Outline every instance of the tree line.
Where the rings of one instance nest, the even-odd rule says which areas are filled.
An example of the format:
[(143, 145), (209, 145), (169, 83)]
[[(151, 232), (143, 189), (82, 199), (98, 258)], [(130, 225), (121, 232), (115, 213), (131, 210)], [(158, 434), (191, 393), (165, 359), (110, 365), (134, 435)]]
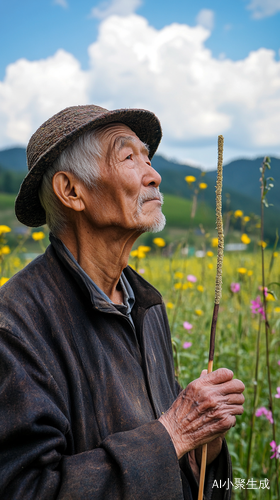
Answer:
[(4, 168), (0, 165), (0, 192), (5, 193), (11, 194), (15, 194), (17, 193), (25, 175), (25, 173), (21, 172), (15, 172), (8, 170)]

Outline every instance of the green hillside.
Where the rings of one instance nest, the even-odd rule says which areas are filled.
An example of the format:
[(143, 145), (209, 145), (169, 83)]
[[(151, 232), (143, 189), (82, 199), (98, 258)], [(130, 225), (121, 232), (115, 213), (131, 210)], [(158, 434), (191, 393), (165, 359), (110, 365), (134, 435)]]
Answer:
[(187, 228), (191, 228), (198, 227), (202, 222), (204, 227), (204, 228), (211, 229), (209, 228), (215, 229), (215, 211), (211, 208), (204, 202), (198, 204), (198, 206), (195, 217), (192, 220), (190, 216), (192, 207), (192, 201), (172, 195), (168, 194), (164, 194), (164, 203), (162, 211), (166, 217), (167, 227)]

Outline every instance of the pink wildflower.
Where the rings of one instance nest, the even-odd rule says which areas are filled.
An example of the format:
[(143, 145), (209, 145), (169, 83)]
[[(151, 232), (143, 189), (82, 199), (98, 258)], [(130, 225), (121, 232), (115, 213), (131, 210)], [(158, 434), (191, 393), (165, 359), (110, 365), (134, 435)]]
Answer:
[(280, 457), (280, 445), (277, 446), (275, 441), (272, 441), (270, 444), (270, 445), (272, 449), (273, 455), (270, 457), (271, 459), (275, 457), (277, 459), (279, 459)]
[(268, 410), (264, 407), (260, 407), (262, 408), (257, 409), (255, 415), (255, 416), (260, 417), (258, 416), (266, 415), (266, 414)]
[(251, 310), (252, 314), (256, 314), (260, 313), (262, 315), (263, 319), (265, 319), (265, 315), (264, 310), (262, 306), (261, 300), (260, 296), (257, 296), (256, 300), (252, 300), (251, 303)]
[(275, 398), (280, 398), (280, 387), (277, 387), (277, 395), (276, 393)]
[(192, 343), (190, 342), (186, 342), (183, 344), (183, 348), (186, 349), (187, 349), (192, 346)]
[(186, 321), (186, 322), (183, 323), (184, 328), (187, 330), (191, 330), (192, 328), (192, 324), (190, 324), (190, 323)]
[(230, 288), (230, 290), (234, 293), (238, 293), (240, 290), (240, 284), (238, 283), (231, 283)]
[(280, 360), (278, 360), (278, 364), (280, 367)]
[(268, 419), (271, 424), (273, 423), (272, 412), (264, 407), (260, 407), (260, 408), (256, 410), (255, 416), (257, 417), (264, 416)]
[[(266, 287), (264, 287), (264, 293), (265, 297), (267, 296), (268, 292), (268, 288)], [(261, 292), (263, 289), (263, 287), (261, 286), (259, 286), (258, 288)]]
[(137, 271), (141, 274), (144, 274), (145, 273), (145, 269), (139, 269), (139, 271)]
[(190, 282), (195, 283), (197, 280), (197, 278), (193, 275), (187, 275), (187, 280)]

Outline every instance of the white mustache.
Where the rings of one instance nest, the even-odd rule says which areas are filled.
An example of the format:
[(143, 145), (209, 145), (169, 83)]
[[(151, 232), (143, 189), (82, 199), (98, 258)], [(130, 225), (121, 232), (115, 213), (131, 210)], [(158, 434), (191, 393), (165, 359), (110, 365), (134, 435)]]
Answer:
[(141, 208), (144, 203), (148, 201), (155, 200), (155, 199), (160, 201), (162, 206), (163, 202), (164, 202), (162, 193), (156, 188), (154, 187), (150, 187), (149, 190), (139, 195), (138, 202), (138, 206)]

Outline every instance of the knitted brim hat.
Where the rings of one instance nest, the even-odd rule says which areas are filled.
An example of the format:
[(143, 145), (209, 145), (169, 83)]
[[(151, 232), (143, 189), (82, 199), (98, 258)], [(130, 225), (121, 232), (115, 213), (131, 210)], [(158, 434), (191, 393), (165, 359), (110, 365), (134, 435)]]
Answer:
[(122, 123), (128, 126), (139, 138), (143, 142), (149, 146), (149, 157), (152, 158), (157, 149), (162, 136), (161, 126), (157, 117), (150, 111), (139, 109), (122, 109), (110, 111), (95, 105), (85, 105), (66, 108), (49, 119), (33, 134), (27, 147), (27, 163), (29, 171), (22, 184), (16, 200), (15, 207), (16, 216), (21, 223), (31, 227), (43, 226), (46, 222), (46, 215), (39, 199), (38, 192), (42, 177), (49, 166), (51, 166), (65, 148), (70, 145), (80, 136), (86, 132), (111, 123)]

